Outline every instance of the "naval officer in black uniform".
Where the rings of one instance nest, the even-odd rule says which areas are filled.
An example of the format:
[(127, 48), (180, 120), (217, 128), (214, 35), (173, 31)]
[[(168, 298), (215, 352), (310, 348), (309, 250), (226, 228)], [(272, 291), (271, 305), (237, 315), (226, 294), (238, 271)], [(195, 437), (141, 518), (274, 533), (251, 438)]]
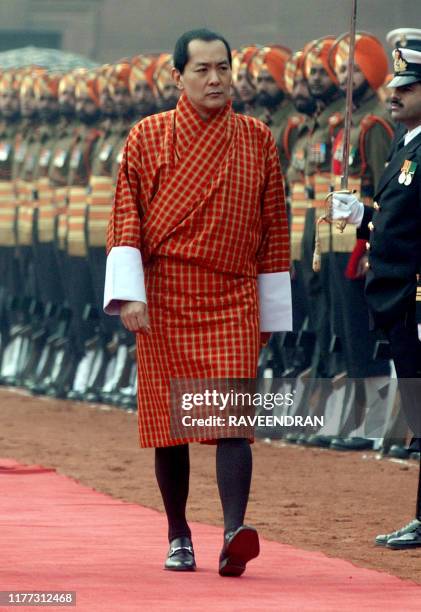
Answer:
[[(414, 434), (410, 449), (416, 451), (421, 451), (421, 347), (415, 315), (417, 276), (421, 271), (421, 30), (400, 29), (390, 33), (397, 45), (393, 53), (394, 63), (394, 78), (388, 86), (392, 88), (391, 107), (393, 119), (405, 126), (406, 130), (380, 180), (372, 207), (364, 206), (355, 195), (336, 193), (332, 199), (332, 221), (343, 219), (357, 226), (357, 236), (367, 240), (368, 259), (365, 292), (373, 326), (383, 331), (388, 339), (399, 382), (402, 404), (407, 421)], [(394, 532), (377, 536), (375, 541), (377, 545), (395, 549), (421, 547), (421, 472), (420, 468), (416, 512), (416, 517), (406, 526)]]

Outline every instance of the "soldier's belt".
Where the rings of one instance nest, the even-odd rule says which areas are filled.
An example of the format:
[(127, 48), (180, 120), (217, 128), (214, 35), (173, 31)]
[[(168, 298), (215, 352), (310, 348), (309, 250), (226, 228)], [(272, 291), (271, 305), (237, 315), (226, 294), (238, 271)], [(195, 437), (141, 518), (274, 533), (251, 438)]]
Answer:
[(14, 184), (10, 181), (0, 181), (0, 245), (5, 246), (15, 246), (16, 242), (15, 230), (16, 208), (16, 202)]
[(67, 250), (69, 255), (78, 256), (86, 256), (87, 252), (85, 234), (85, 230), (87, 203), (87, 192), (85, 187), (70, 187), (69, 192), (69, 202), (67, 211), (68, 221), (67, 244)]

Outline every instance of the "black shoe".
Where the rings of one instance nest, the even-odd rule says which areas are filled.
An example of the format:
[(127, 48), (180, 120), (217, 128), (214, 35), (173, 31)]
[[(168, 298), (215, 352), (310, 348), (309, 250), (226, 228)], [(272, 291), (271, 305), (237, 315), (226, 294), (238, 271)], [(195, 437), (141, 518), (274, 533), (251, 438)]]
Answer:
[[(395, 540), (399, 539), (407, 534), (412, 534), (417, 531), (421, 526), (421, 522), (417, 519), (415, 519), (409, 523), (405, 526), (395, 531), (388, 534), (383, 534), (376, 536), (375, 541), (376, 546), (384, 546), (388, 545), (390, 540)], [(421, 533), (417, 536), (421, 538), (421, 536)], [(420, 540), (421, 545), (421, 539)], [(395, 546), (392, 547), (395, 548)]]
[(224, 537), (224, 544), (219, 559), (219, 574), (222, 576), (241, 576), (245, 570), (247, 562), (258, 556), (260, 551), (258, 533), (254, 528), (243, 525), (236, 530), (227, 532)]
[(334, 450), (349, 451), (373, 450), (373, 440), (360, 437), (349, 438), (335, 438), (331, 441), (330, 448)]
[(165, 564), (163, 569), (175, 571), (195, 571), (196, 566), (193, 547), (191, 539), (188, 537), (179, 537), (174, 539), (170, 542), (170, 546)]
[(306, 444), (309, 446), (317, 447), (322, 448), (329, 448), (331, 444), (332, 440), (332, 436), (321, 435), (315, 434), (310, 434), (312, 435), (308, 436)]
[(405, 447), (400, 445), (393, 444), (390, 448), (387, 455), (389, 457), (401, 459), (408, 459), (410, 455), (410, 451)]

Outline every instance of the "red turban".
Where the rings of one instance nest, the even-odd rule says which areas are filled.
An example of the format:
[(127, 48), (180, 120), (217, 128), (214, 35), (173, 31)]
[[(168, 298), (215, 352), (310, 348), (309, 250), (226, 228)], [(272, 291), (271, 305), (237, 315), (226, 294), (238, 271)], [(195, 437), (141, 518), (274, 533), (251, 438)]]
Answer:
[(139, 81), (146, 81), (152, 91), (154, 88), (154, 74), (157, 61), (156, 57), (142, 55), (138, 55), (132, 59), (129, 77), (129, 87), (132, 94), (135, 89), (136, 85)]
[(85, 97), (89, 97), (99, 108), (99, 86), (97, 74), (93, 71), (87, 71), (85, 72), (79, 71), (76, 77), (76, 81), (75, 92), (76, 98)]
[(172, 75), (173, 61), (172, 54), (164, 53), (160, 55), (155, 64), (153, 76), (153, 79), (155, 87), (154, 91), (159, 94), (162, 93), (164, 87), (168, 83), (173, 81)]
[(258, 50), (252, 57), (250, 61), (250, 70), (255, 79), (263, 69), (268, 71), (275, 81), (280, 89), (285, 90), (285, 83), (284, 76), (286, 63), (291, 56), (291, 51), (285, 47), (277, 46), (268, 46)]
[[(366, 33), (357, 33), (355, 43), (355, 50), (354, 54), (355, 62), (363, 73), (370, 86), (373, 90), (377, 90), (385, 81), (388, 71), (388, 60), (387, 55), (380, 41), (373, 35)], [(350, 40), (349, 39), (349, 33), (338, 38), (331, 50), (335, 71), (338, 72), (339, 68), (344, 62), (348, 61)]]
[(59, 89), (59, 84), (61, 79), (60, 75), (48, 73), (44, 73), (36, 76), (34, 83), (34, 89), (35, 95), (38, 99), (43, 95), (50, 95), (57, 98)]
[(336, 40), (334, 36), (327, 36), (312, 42), (305, 55), (304, 64), (304, 75), (307, 79), (312, 67), (318, 65), (323, 67), (331, 79), (336, 84), (338, 84), (338, 80), (333, 66), (330, 51)]

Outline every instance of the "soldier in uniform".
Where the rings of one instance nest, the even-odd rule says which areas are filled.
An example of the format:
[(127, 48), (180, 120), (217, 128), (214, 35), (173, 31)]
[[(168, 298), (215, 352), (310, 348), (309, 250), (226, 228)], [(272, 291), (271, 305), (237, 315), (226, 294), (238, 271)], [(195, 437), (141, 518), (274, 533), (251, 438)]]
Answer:
[[(11, 364), (6, 354), (10, 342), (18, 319), (16, 309), (18, 304), (17, 299), (20, 290), (18, 261), (16, 257), (15, 222), (16, 207), (14, 186), (12, 180), (12, 170), (16, 140), (20, 125), (20, 114), (19, 93), (21, 74), (15, 70), (7, 70), (0, 77), (0, 111), (1, 115), (0, 124), (0, 316), (1, 368), (0, 373), (2, 378), (6, 383), (8, 377), (14, 376), (15, 362)], [(3, 355), (8, 363), (12, 369), (3, 369)]]
[(149, 57), (145, 55), (139, 55), (132, 59), (132, 67), (130, 73), (130, 79), (129, 83), (131, 96), (133, 101), (134, 111), (135, 117), (139, 120), (157, 112), (157, 107), (154, 89), (154, 83), (153, 79), (156, 63), (156, 58)]
[[(19, 278), (15, 253), (15, 197), (12, 179), (12, 169), (16, 139), (20, 126), (20, 115), (19, 92), (21, 76), (17, 70), (7, 70), (0, 76), (0, 111), (1, 115), (0, 128), (0, 279), (0, 286), (4, 292), (4, 297), (17, 295), (20, 289), (18, 281)], [(7, 321), (3, 321), (2, 330), (7, 331)]]
[(257, 47), (253, 46), (241, 48), (233, 58), (233, 77), (232, 86), (242, 104), (242, 108), (237, 108), (238, 112), (257, 117), (261, 115), (263, 109), (257, 104), (257, 91), (253, 76), (250, 69), (250, 64), (251, 60), (257, 51)]
[(289, 118), (294, 112), (294, 108), (285, 88), (284, 72), (286, 63), (292, 53), (289, 49), (278, 46), (260, 48), (253, 56), (250, 63), (250, 69), (256, 82), (257, 94), (257, 104), (263, 108), (263, 112), (259, 118), (269, 126), (277, 144), (282, 170), (285, 175), (289, 161), (289, 153), (292, 144), (290, 140), (293, 131), (285, 133)]
[[(415, 436), (410, 447), (417, 452), (421, 449), (421, 413), (419, 403), (421, 395), (421, 344), (419, 340), (415, 313), (417, 280), (421, 265), (421, 30), (395, 30), (392, 34), (397, 46), (394, 52), (394, 77), (389, 85), (392, 89), (391, 106), (393, 119), (405, 125), (407, 131), (395, 151), (376, 188), (373, 207), (365, 206), (356, 195), (336, 193), (332, 200), (332, 221), (343, 220), (358, 227), (357, 237), (367, 240), (368, 256), (365, 293), (373, 325), (384, 332), (388, 339), (399, 382), (402, 404), (408, 423)], [(420, 469), (415, 520), (394, 532), (377, 536), (375, 544), (393, 549), (415, 548), (421, 546), (421, 473)]]
[[(333, 226), (331, 237), (325, 234), (322, 249), (329, 252), (329, 272), (331, 281), (330, 294), (338, 312), (334, 322), (334, 333), (341, 339), (346, 373), (353, 380), (355, 395), (352, 409), (348, 415), (348, 423), (345, 427), (345, 432), (350, 434), (362, 424), (365, 410), (370, 410), (370, 403), (374, 406), (380, 389), (386, 384), (389, 373), (388, 360), (373, 360), (375, 337), (369, 333), (368, 313), (364, 295), (364, 271), (365, 241), (356, 241), (355, 230), (350, 224), (342, 234)], [(377, 94), (387, 75), (388, 67), (387, 55), (380, 41), (369, 33), (357, 33), (354, 54), (355, 65), (354, 69), (349, 161), (349, 189), (356, 191), (367, 205), (372, 206), (374, 194), (384, 169), (394, 131), (386, 111)], [(341, 88), (346, 91), (349, 48), (349, 35), (343, 35), (336, 42), (331, 52)], [(360, 429), (360, 436), (333, 439), (330, 447), (342, 450), (358, 450), (372, 447), (373, 440), (365, 438)], [(336, 189), (340, 189), (342, 172), (343, 130), (339, 131), (333, 146), (333, 172), (332, 183)]]
[(302, 272), (309, 308), (310, 327), (316, 333), (318, 342), (315, 357), (318, 361), (316, 371), (317, 376), (328, 377), (338, 372), (329, 352), (331, 337), (330, 323), (329, 280), (327, 265), (322, 265), (322, 274), (313, 272), (312, 265), (315, 234), (315, 221), (318, 213), (324, 209), (325, 196), (331, 189), (331, 170), (333, 141), (342, 124), (343, 97), (338, 86), (338, 80), (331, 62), (330, 51), (335, 41), (334, 37), (327, 36), (318, 40), (307, 46), (304, 61), (304, 74), (308, 82), (310, 92), (316, 101), (316, 111), (308, 123), (304, 170), (306, 196), (308, 206), (306, 214), (302, 244)]
[(74, 133), (69, 163), (67, 223), (68, 225), (66, 251), (67, 258), (66, 265), (68, 291), (67, 296), (72, 312), (72, 338), (77, 359), (83, 371), (77, 369), (75, 381), (82, 380), (68, 395), (73, 399), (77, 399), (85, 392), (88, 382), (88, 376), (91, 364), (82, 360), (86, 347), (85, 343), (94, 336), (95, 328), (94, 311), (92, 311), (93, 317), (86, 317), (86, 306), (96, 304), (87, 257), (85, 226), (88, 188), (95, 145), (101, 135), (98, 80), (96, 72), (91, 71), (77, 75), (75, 88), (76, 110), (80, 123)]
[(43, 303), (50, 302), (57, 304), (64, 302), (64, 294), (60, 279), (60, 275), (55, 254), (54, 240), (55, 220), (55, 208), (52, 189), (49, 178), (49, 172), (53, 152), (57, 139), (57, 133), (59, 122), (58, 88), (60, 80), (58, 75), (45, 73), (38, 76), (35, 80), (34, 89), (41, 123), (39, 144), (33, 176), (34, 186), (34, 205), (33, 229), (32, 233), (35, 274), (39, 288), (39, 297)]
[(32, 227), (33, 193), (34, 188), (33, 181), (35, 165), (40, 145), (40, 122), (34, 90), (34, 81), (37, 71), (29, 69), (23, 77), (20, 86), (20, 102), (21, 114), (23, 119), (16, 144), (13, 168), (13, 177), (17, 202), (16, 231), (16, 240), (18, 249), (20, 288), (21, 294), (33, 298), (37, 295), (36, 281), (33, 268), (32, 245)]
[[(310, 120), (316, 109), (316, 103), (309, 90), (308, 84), (303, 72), (303, 66), (305, 55), (305, 50), (296, 52), (287, 62), (285, 69), (285, 87), (290, 96), (296, 112), (289, 116), (285, 132), (285, 139), (293, 143), (289, 153), (290, 159), (286, 175), (286, 190), (288, 194), (290, 217), (290, 227), (292, 296), (294, 317), (294, 330), (298, 332), (302, 327), (308, 316), (308, 306), (302, 277), (301, 252), (305, 217), (307, 209), (307, 201), (305, 189), (305, 167), (306, 149)], [(301, 361), (300, 370), (308, 366), (311, 359), (311, 350), (304, 355)], [(293, 138), (289, 137), (289, 133), (293, 133)]]
[[(100, 329), (105, 348), (100, 347), (98, 351), (104, 351), (100, 368), (93, 367), (89, 385), (89, 392), (84, 398), (90, 400), (95, 399), (105, 382), (106, 388), (100, 399), (106, 399), (104, 393), (114, 392), (119, 380), (118, 372), (113, 372), (112, 380), (104, 381), (107, 364), (118, 349), (117, 344), (124, 328), (116, 320), (106, 316), (102, 309), (102, 288), (104, 283), (106, 258), (105, 252), (107, 224), (112, 206), (116, 176), (116, 162), (133, 121), (133, 104), (129, 89), (131, 73), (134, 66), (127, 61), (121, 61), (117, 64), (109, 67), (108, 73), (98, 76), (100, 95), (102, 101), (102, 89), (108, 88), (113, 110), (113, 121), (107, 116), (101, 124), (101, 135), (95, 144), (89, 186), (88, 204), (86, 212), (86, 246), (90, 272), (93, 284), (95, 297), (100, 319)], [(119, 353), (123, 353), (123, 360), (118, 360), (124, 364), (125, 349)], [(137, 75), (139, 70), (137, 63), (136, 70)]]

